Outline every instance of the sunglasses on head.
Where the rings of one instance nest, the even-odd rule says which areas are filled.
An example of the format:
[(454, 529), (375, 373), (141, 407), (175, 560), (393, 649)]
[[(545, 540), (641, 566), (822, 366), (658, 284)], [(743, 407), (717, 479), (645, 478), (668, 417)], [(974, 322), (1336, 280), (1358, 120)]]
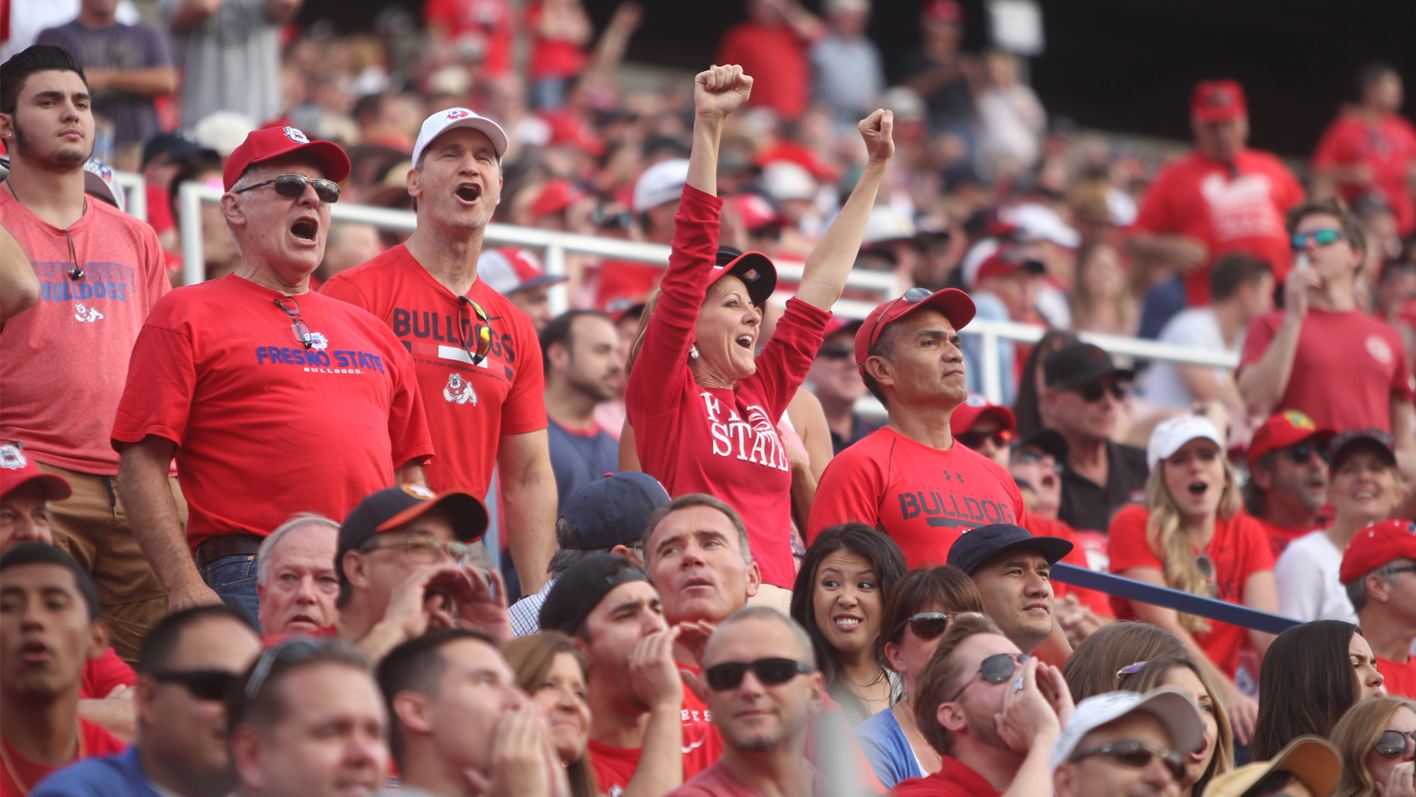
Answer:
[(1314, 242), (1321, 246), (1329, 246), (1341, 240), (1347, 240), (1347, 236), (1342, 230), (1334, 228), (1325, 228), (1307, 232), (1294, 234), (1291, 240), (1293, 250), (1303, 250), (1309, 241)]
[(152, 673), (149, 677), (160, 684), (176, 684), (181, 686), (194, 698), (204, 701), (223, 701), (240, 679), (240, 675), (229, 671), (219, 670), (191, 670), (189, 671), (169, 671)]
[(1382, 733), (1374, 745), (1374, 750), (1380, 755), (1386, 758), (1396, 758), (1402, 756), (1407, 748), (1408, 738), (1416, 744), (1416, 732), (1404, 732), (1393, 730), (1387, 730)]
[[(907, 291), (901, 296), (891, 301), (887, 307), (892, 307), (898, 303), (915, 304), (921, 302), (929, 298), (933, 294), (928, 288), (916, 287)], [(873, 349), (880, 336), (883, 326), (877, 322), (869, 332), (867, 351)], [(879, 318), (885, 317), (891, 312), (887, 309), (879, 314)]]
[(799, 675), (808, 674), (814, 671), (808, 664), (793, 659), (772, 657), (748, 662), (726, 662), (712, 666), (703, 671), (708, 685), (713, 691), (725, 691), (739, 688), (747, 672), (751, 671), (760, 684), (767, 686), (775, 686), (783, 684)]
[(1100, 756), (1127, 767), (1135, 769), (1142, 769), (1150, 765), (1155, 758), (1159, 757), (1164, 767), (1177, 782), (1184, 782), (1186, 775), (1184, 756), (1174, 750), (1160, 750), (1138, 740), (1122, 740), (1101, 745), (1097, 747), (1077, 752), (1072, 755), (1070, 762), (1075, 763), (1088, 758)]
[(278, 176), (232, 191), (232, 193), (244, 193), (270, 184), (279, 196), (287, 198), (298, 198), (304, 194), (307, 186), (313, 185), (319, 200), (326, 204), (334, 204), (340, 199), (341, 189), (336, 183), (326, 179), (287, 174)]
[(818, 357), (826, 360), (839, 361), (850, 360), (854, 355), (854, 350), (843, 347), (828, 347), (821, 349), (818, 353)]
[(1295, 464), (1306, 464), (1315, 455), (1324, 462), (1328, 461), (1327, 451), (1322, 447), (1310, 442), (1303, 442), (1289, 447), (1284, 450), (1286, 456)]
[(977, 450), (986, 442), (991, 442), (994, 448), (1007, 448), (1012, 442), (1012, 432), (1005, 429), (989, 433), (967, 432), (957, 435), (956, 439), (966, 447)]
[(1096, 381), (1079, 388), (1078, 392), (1086, 402), (1095, 402), (1101, 399), (1105, 393), (1109, 392), (1112, 397), (1119, 401), (1125, 397), (1128, 388), (1118, 382), (1112, 382)]
[(955, 613), (929, 612), (919, 612), (908, 618), (906, 624), (911, 633), (920, 640), (928, 641), (938, 638), (946, 631)]
[(978, 672), (963, 685), (948, 702), (956, 700), (976, 678), (981, 678), (987, 683), (994, 685), (1000, 684), (1008, 680), (1018, 668), (1026, 662), (1028, 658), (1027, 654), (998, 653), (984, 658), (981, 662)]

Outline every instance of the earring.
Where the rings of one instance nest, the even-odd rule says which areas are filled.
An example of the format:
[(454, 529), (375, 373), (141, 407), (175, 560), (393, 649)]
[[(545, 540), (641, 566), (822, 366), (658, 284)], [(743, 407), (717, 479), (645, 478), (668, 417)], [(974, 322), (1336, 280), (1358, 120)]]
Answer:
[(700, 356), (695, 344), (691, 346), (689, 352), (690, 359), (695, 360), (699, 359)]

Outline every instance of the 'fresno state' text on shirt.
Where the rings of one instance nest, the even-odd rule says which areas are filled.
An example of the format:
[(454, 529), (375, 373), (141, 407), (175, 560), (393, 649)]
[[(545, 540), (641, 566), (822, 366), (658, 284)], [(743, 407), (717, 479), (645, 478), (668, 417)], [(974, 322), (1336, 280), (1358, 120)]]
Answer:
[(787, 455), (773, 424), (764, 409), (756, 405), (746, 407), (748, 418), (744, 421), (731, 406), (727, 408), (727, 421), (722, 420), (723, 405), (721, 401), (709, 393), (703, 391), (700, 395), (703, 400), (711, 434), (713, 455), (724, 457), (729, 457), (783, 471), (789, 471)]
[(271, 365), (313, 366), (323, 368), (352, 369), (356, 373), (363, 369), (372, 370), (380, 374), (385, 373), (384, 361), (380, 355), (362, 351), (350, 350), (320, 351), (293, 347), (259, 346), (256, 349), (257, 364)]

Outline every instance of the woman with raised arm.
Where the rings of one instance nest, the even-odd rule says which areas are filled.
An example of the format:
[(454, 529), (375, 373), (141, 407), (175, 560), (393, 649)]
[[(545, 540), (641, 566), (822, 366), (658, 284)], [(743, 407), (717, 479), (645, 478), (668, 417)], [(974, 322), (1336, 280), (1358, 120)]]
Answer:
[(800, 285), (760, 356), (753, 357), (761, 329), (762, 309), (776, 285), (775, 267), (765, 255), (718, 248), (720, 200), (716, 195), (717, 156), (725, 117), (748, 99), (753, 79), (736, 66), (716, 66), (695, 76), (693, 138), (688, 175), (675, 222), (669, 265), (631, 348), (627, 411), (641, 465), (674, 495), (695, 492), (712, 494), (735, 508), (746, 521), (752, 557), (759, 563), (767, 601), (785, 610), (794, 575), (791, 547), (791, 462), (775, 427), (809, 369), (859, 249), (867, 219), (894, 148), (892, 112), (878, 109), (858, 125), (869, 157), (858, 182), (836, 220), (807, 259)]

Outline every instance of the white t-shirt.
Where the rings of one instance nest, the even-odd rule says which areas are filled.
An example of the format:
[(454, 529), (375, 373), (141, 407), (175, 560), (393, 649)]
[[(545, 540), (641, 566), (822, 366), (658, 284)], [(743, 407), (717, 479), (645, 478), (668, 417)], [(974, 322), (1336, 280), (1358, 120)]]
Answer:
[[(1160, 342), (1215, 351), (1228, 350), (1237, 356), (1241, 352), (1242, 334), (1232, 346), (1226, 347), (1213, 310), (1209, 306), (1184, 310), (1172, 318), (1163, 328), (1158, 338)], [(1142, 393), (1149, 402), (1161, 406), (1187, 409), (1193, 404), (1193, 398), (1182, 380), (1175, 364), (1164, 361), (1153, 361), (1145, 378)], [(1228, 369), (1215, 368), (1215, 378), (1222, 381), (1230, 378)]]
[(1343, 552), (1336, 547), (1326, 533), (1320, 530), (1310, 533), (1292, 542), (1279, 557), (1274, 568), (1281, 615), (1305, 622), (1323, 619), (1357, 622), (1356, 613), (1339, 579), (1339, 575)]

